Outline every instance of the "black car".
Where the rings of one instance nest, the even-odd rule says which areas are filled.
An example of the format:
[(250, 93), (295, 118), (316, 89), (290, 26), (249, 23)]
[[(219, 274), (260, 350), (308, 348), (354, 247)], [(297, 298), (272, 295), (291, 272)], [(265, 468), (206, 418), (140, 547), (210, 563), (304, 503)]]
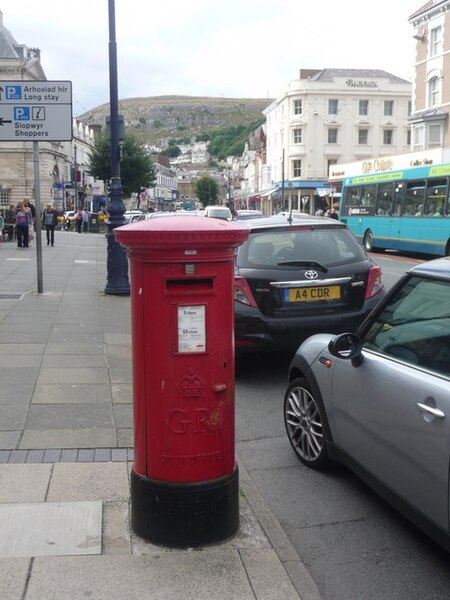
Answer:
[(290, 218), (282, 215), (242, 221), (250, 230), (248, 241), (238, 248), (235, 265), (235, 329), (236, 353), (284, 350), (296, 350), (300, 342), (312, 334), (320, 332), (338, 333), (355, 330), (361, 322), (384, 295), (380, 268), (374, 264), (344, 224), (332, 219), (316, 217)]

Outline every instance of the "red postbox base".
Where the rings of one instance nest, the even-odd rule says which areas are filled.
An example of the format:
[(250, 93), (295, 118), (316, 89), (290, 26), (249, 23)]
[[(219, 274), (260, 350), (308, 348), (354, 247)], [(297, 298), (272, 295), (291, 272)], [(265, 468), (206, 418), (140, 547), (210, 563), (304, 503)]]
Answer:
[(239, 500), (238, 467), (233, 474), (213, 481), (194, 483), (176, 483), (157, 481), (142, 476), (131, 470), (131, 522), (133, 531), (141, 537), (153, 543), (176, 548), (196, 547), (222, 541), (236, 533), (239, 526)]

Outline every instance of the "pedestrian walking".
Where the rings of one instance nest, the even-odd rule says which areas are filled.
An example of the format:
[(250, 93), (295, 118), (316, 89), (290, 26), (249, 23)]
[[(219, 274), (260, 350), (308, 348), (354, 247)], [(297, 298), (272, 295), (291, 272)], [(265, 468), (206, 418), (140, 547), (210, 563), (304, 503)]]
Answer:
[(35, 226), (36, 210), (34, 206), (31, 202), (29, 197), (23, 197), (23, 205), (28, 211), (28, 242), (31, 246), (31, 242), (34, 237)]
[(82, 212), (81, 214), (82, 218), (82, 227), (83, 233), (88, 233), (89, 225), (89, 215), (85, 208)]
[(15, 211), (15, 222), (17, 242), (17, 246), (20, 248), (29, 248), (29, 224), (31, 217), (31, 210), (25, 205), (23, 201), (20, 201), (17, 205)]
[(57, 213), (50, 204), (48, 204), (42, 215), (42, 223), (45, 228), (46, 232), (47, 245), (54, 246), (54, 237), (55, 229), (57, 222)]
[(83, 232), (82, 231), (82, 212), (79, 210), (77, 210), (75, 214), (74, 221), (74, 231), (76, 231), (79, 233)]
[(333, 205), (329, 210), (327, 216), (333, 219), (338, 220), (339, 218), (338, 214), (336, 210), (336, 205)]
[(4, 219), (5, 223), (4, 226), (4, 236), (7, 236), (7, 241), (12, 241), (15, 237), (15, 223), (16, 221), (15, 208), (12, 203), (6, 210)]

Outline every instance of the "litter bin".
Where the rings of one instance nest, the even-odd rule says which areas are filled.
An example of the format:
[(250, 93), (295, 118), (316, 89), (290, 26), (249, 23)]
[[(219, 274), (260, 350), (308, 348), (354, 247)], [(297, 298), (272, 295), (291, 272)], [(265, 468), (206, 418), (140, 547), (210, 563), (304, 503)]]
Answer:
[(99, 233), (100, 231), (100, 224), (99, 217), (98, 213), (90, 213), (89, 216), (89, 232), (95, 233)]

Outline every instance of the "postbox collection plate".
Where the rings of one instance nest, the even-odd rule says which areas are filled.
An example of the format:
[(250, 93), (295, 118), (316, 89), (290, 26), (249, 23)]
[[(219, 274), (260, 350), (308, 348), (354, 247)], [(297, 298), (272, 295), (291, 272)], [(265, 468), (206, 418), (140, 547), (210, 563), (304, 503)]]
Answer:
[(205, 305), (191, 305), (189, 306), (181, 305), (177, 307), (178, 353), (194, 353), (206, 351), (206, 329), (205, 325), (206, 315), (206, 309)]

